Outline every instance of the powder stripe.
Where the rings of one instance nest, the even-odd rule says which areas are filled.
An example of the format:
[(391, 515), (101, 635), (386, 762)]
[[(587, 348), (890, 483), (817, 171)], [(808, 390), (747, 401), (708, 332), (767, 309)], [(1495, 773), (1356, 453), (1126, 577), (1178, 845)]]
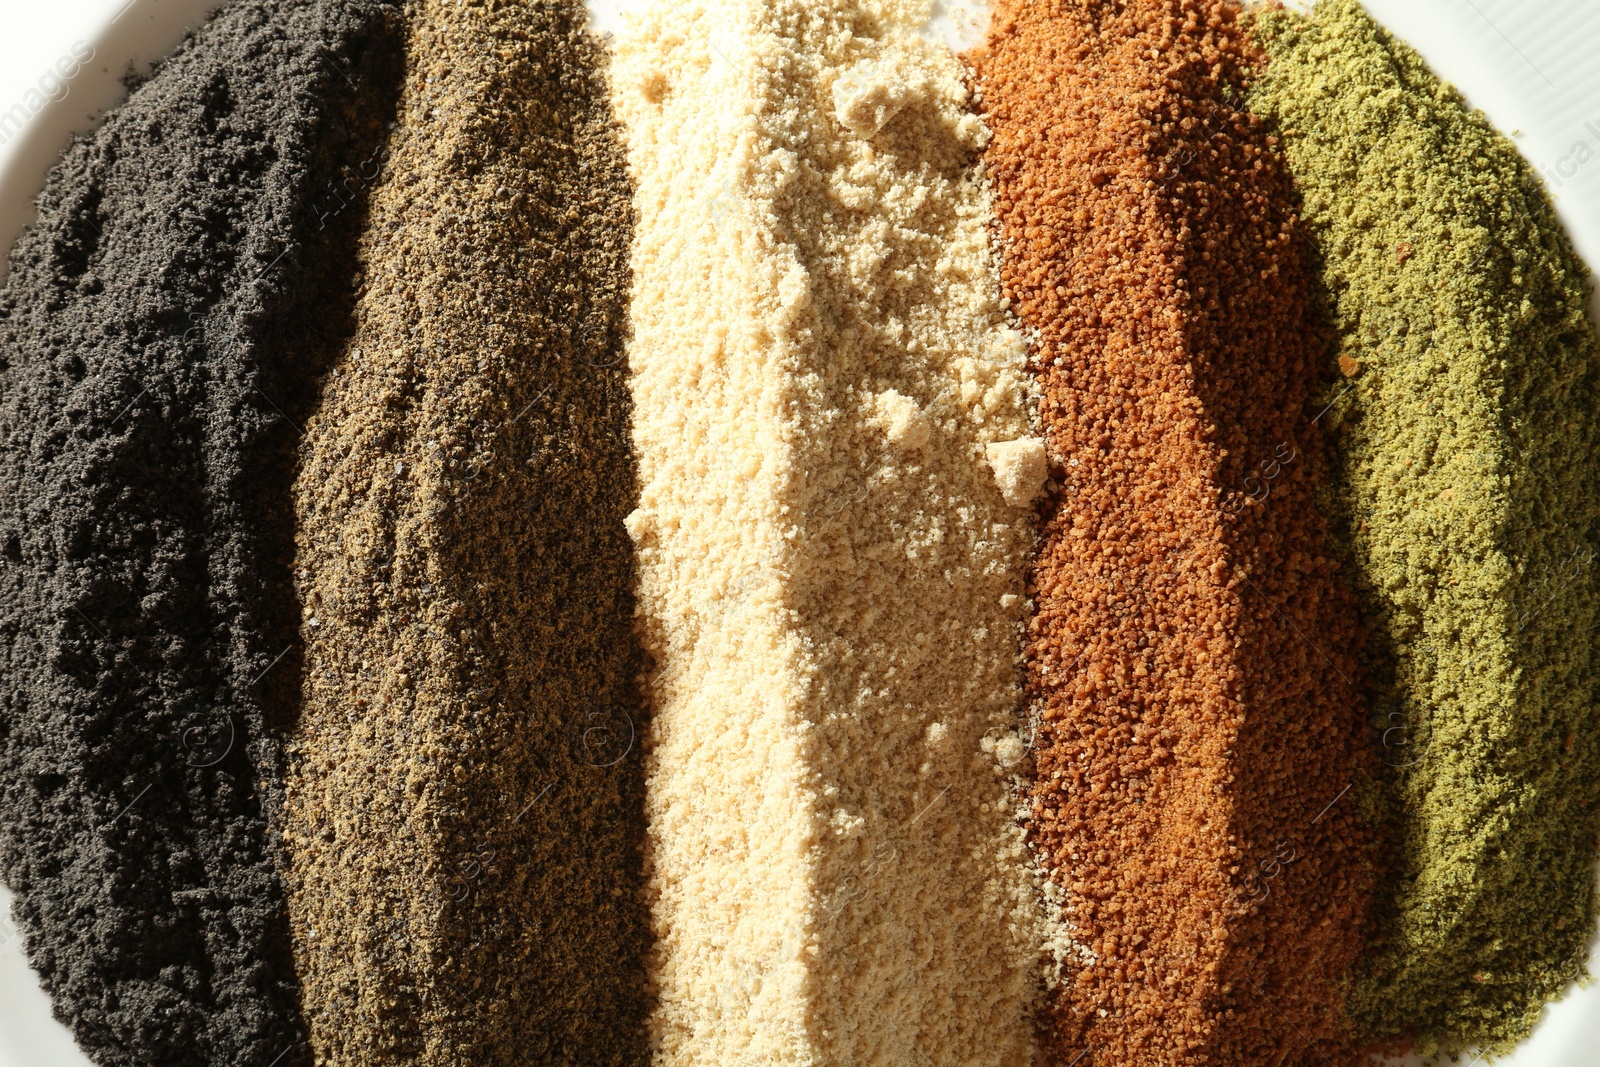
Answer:
[(1371, 808), (1389, 823), (1395, 867), (1383, 890), (1379, 939), (1354, 994), (1361, 1021), (1379, 1039), (1419, 1036), (1421, 1049), (1472, 1044), (1503, 1052), (1531, 1031), (1546, 1002), (1580, 974), (1596, 916), (1594, 825), (1600, 802), (1600, 735), (1594, 730), (1597, 585), (1597, 358), (1585, 272), (1528, 164), (1509, 141), (1351, 0), (1322, 0), (1309, 20), (1280, 13), (1263, 18), (1260, 35), (1271, 61), (1251, 103), (1280, 128), (1318, 245), (1343, 367), (1355, 376), (1324, 398), (1338, 446), (1337, 480), (1328, 496), (1370, 634), (1366, 655), (1375, 689), (1373, 730), (1391, 767)]
[(640, 892), (643, 836), (638, 644), (633, 640), (632, 555), (623, 522), (636, 498), (623, 352), (632, 214), (621, 146), (611, 126), (598, 50), (578, 0), (502, 4), (428, 0), (411, 8), (402, 110), (363, 242), (363, 278), (353, 336), (308, 423), (294, 505), (301, 526), (296, 563), (308, 660), (285, 818), (294, 949), (318, 1062), (330, 1065), (559, 1063), (619, 1067), (646, 1062), (644, 953), (650, 940)]
[(295, 440), (318, 372), (336, 353), (359, 211), (329, 212), (326, 192), (378, 146), (398, 71), (398, 19), (391, 5), (365, 2), (237, 0), (199, 29), (54, 169), (40, 203), (39, 221), (18, 242), (0, 306), (0, 427), (0, 542), (4, 547), (0, 626), (5, 635), (0, 704), (0, 862), (34, 966), (81, 1047), (102, 1065), (293, 1067), (309, 1063), (287, 939), (277, 840), (269, 831), (282, 801), (280, 740), (292, 717), (299, 658), (288, 566), (293, 530), (287, 519)]
[(648, 774), (658, 1059), (681, 1064), (1011, 1064), (1027, 1062), (1041, 922), (1002, 774), (983, 749), (1017, 728), (1016, 644), (1031, 496), (1044, 476), (1028, 440), (1020, 337), (1006, 327), (987, 245), (987, 204), (971, 156), (982, 137), (951, 55), (916, 38), (916, 5), (733, 1), (657, 7), (620, 49), (615, 74), (640, 204), (631, 364), (643, 493), (633, 517), (654, 716)]
[(976, 68), (994, 138), (985, 158), (994, 181), (1005, 292), (1036, 339), (1032, 354), (1055, 477), (1029, 591), (1028, 689), (1038, 719), (1029, 835), (1037, 855), (1067, 893), (1065, 918), (1079, 948), (1047, 1015), (1046, 1062), (1145, 1065), (1353, 1062), (1341, 999), (1356, 956), (1372, 876), (1369, 841), (1351, 803), (1334, 803), (1363, 768), (1353, 602), (1337, 581), (1311, 491), (1321, 449), (1308, 408), (1319, 361), (1304, 243), (1294, 224), (1286, 172), (1239, 95), (1255, 64), (1234, 6), (1171, 0), (1069, 2), (1001, 3)]

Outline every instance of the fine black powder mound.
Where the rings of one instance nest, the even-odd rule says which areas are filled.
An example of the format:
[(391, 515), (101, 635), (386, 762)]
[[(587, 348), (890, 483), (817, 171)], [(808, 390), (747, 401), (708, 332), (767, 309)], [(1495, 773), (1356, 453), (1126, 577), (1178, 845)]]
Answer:
[(324, 371), (349, 333), (364, 190), (378, 177), (402, 68), (400, 9), (377, 0), (235, 0), (192, 36), (56, 167), (40, 200), (39, 222), (18, 243), (0, 303), (0, 875), (16, 894), (15, 918), (57, 1014), (102, 1065), (283, 1067), (310, 1062), (289, 948), (279, 845), (270, 833), (282, 796), (279, 739), (292, 728), (300, 682), (290, 494), (298, 437)]

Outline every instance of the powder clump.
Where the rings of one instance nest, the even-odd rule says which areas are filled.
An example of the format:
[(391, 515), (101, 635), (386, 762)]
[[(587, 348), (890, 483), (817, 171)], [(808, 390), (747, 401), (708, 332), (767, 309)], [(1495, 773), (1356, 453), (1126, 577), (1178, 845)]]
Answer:
[(1600, 731), (1595, 730), (1597, 471), (1597, 358), (1585, 274), (1534, 175), (1512, 144), (1351, 0), (1322, 0), (1309, 20), (1283, 12), (1264, 15), (1259, 31), (1271, 61), (1250, 100), (1280, 128), (1304, 201), (1304, 217), (1323, 254), (1323, 274), (1339, 343), (1340, 379), (1321, 400), (1337, 441), (1337, 479), (1328, 497), (1366, 618), (1374, 726), (1388, 772), (1371, 804), (1388, 822), (1396, 861), (1382, 892), (1377, 946), (1360, 973), (1352, 1002), (1377, 1038), (1418, 1037), (1422, 1050), (1471, 1044), (1504, 1051), (1530, 1031), (1548, 1000), (1579, 975), (1595, 920), (1596, 813), (1600, 805)]
[(995, 480), (1007, 504), (1013, 507), (1025, 507), (1031, 503), (1042, 489), (1048, 475), (1048, 463), (1045, 441), (1031, 437), (985, 445), (986, 457), (994, 473)]
[(623, 154), (610, 119), (599, 53), (577, 0), (515, 4), (426, 0), (412, 8), (402, 112), (365, 236), (355, 333), (308, 424), (295, 503), (301, 527), (295, 574), (305, 613), (304, 707), (295, 738), (285, 822), (294, 949), (319, 1064), (348, 1065), (644, 1064), (646, 918), (641, 893), (643, 806), (630, 547), (623, 521), (636, 499), (623, 359), (631, 214)]
[(677, 1064), (1004, 1065), (1027, 1063), (1042, 919), (1002, 770), (984, 751), (985, 736), (1015, 730), (1019, 691), (1015, 665), (1028, 517), (1004, 500), (985, 455), (986, 446), (1028, 436), (1022, 347), (1006, 325), (985, 230), (989, 206), (970, 154), (980, 137), (954, 57), (917, 37), (920, 7), (841, 0), (716, 0), (656, 7), (620, 48), (615, 72), (640, 207), (630, 358), (643, 489), (629, 528), (637, 541), (653, 715), (648, 759), (655, 1044), (660, 1062)]
[(994, 189), (1004, 291), (1028, 332), (1052, 474), (1029, 592), (1034, 604), (1025, 656), (1034, 723), (1025, 771), (1031, 845), (1052, 876), (1074, 946), (1044, 1018), (1044, 1061), (1100, 1067), (1355, 1063), (1343, 1006), (1373, 880), (1370, 839), (1345, 792), (1365, 777), (1353, 602), (1341, 585), (1312, 496), (1321, 447), (1310, 401), (1321, 365), (1304, 241), (1295, 227), (1289, 178), (1262, 125), (1242, 109), (1256, 62), (1236, 6), (1183, 0), (1006, 1), (997, 5), (987, 46), (972, 58), (993, 138), (984, 156)]

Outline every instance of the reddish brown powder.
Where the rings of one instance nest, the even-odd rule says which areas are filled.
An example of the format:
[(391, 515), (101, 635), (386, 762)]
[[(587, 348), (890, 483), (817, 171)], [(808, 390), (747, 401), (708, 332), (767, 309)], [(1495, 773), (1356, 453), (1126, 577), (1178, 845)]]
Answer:
[(986, 51), (973, 58), (994, 138), (987, 154), (1002, 237), (1004, 289), (1035, 340), (1031, 355), (1054, 474), (1031, 591), (1036, 606), (1026, 660), (1037, 723), (1029, 834), (1041, 860), (1068, 892), (1068, 920), (1084, 952), (1051, 1006), (1046, 1061), (1101, 1067), (1180, 1064), (1296, 1065), (1350, 1062), (1341, 1002), (1372, 884), (1369, 837), (1346, 790), (1365, 767), (1353, 608), (1327, 552), (1313, 496), (1320, 449), (1311, 398), (1323, 350), (1312, 314), (1306, 243), (1292, 223), (1291, 186), (1271, 139), (1238, 105), (1255, 62), (1236, 6), (1187, 0), (1002, 0)]

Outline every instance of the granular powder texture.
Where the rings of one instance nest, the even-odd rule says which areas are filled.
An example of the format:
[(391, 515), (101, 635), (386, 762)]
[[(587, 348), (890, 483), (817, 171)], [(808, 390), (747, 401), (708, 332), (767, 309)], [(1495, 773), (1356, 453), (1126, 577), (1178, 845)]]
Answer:
[(292, 757), (286, 813), (292, 934), (317, 1061), (330, 1065), (643, 1064), (644, 1036), (646, 917), (641, 890), (643, 811), (630, 546), (623, 522), (635, 499), (623, 350), (631, 212), (623, 153), (610, 117), (597, 51), (578, 0), (425, 0), (413, 7), (401, 114), (364, 243), (356, 331), (307, 427), (295, 504), (302, 525), (295, 573), (304, 605), (305, 703)]
[(1319, 449), (1310, 401), (1321, 361), (1303, 242), (1293, 224), (1290, 183), (1263, 127), (1239, 107), (1254, 61), (1234, 6), (1188, 0), (1009, 2), (999, 5), (986, 51), (973, 58), (994, 139), (985, 156), (995, 189), (1005, 291), (1035, 339), (1031, 352), (1054, 477), (1029, 593), (1035, 603), (1025, 658), (1036, 720), (1030, 842), (1068, 893), (1067, 918), (1082, 952), (1047, 1020), (1052, 1061), (1110, 1067), (1351, 1063), (1341, 1000), (1357, 951), (1372, 880), (1369, 838), (1344, 792), (1364, 771), (1353, 602), (1341, 589), (1312, 497)]
[(1392, 821), (1397, 857), (1381, 897), (1379, 943), (1355, 997), (1362, 1020), (1381, 1038), (1420, 1033), (1423, 1048), (1468, 1043), (1504, 1049), (1528, 1033), (1548, 999), (1579, 974), (1595, 919), (1596, 813), (1600, 803), (1600, 737), (1595, 715), (1596, 584), (1596, 343), (1586, 316), (1586, 276), (1535, 178), (1514, 147), (1351, 0), (1323, 0), (1310, 20), (1276, 12), (1261, 22), (1271, 64), (1251, 100), (1282, 128), (1310, 226), (1325, 255), (1325, 277), (1347, 380), (1323, 398), (1338, 432), (1338, 480), (1331, 496), (1366, 616), (1375, 726), (1390, 770), (1379, 799)]
[(98, 1064), (261, 1067), (309, 1063), (297, 1008), (276, 842), (267, 830), (281, 804), (280, 744), (298, 687), (289, 513), (296, 431), (347, 322), (358, 218), (352, 174), (380, 145), (399, 74), (399, 19), (390, 5), (359, 0), (236, 0), (198, 31), (51, 173), (36, 225), (20, 239), (0, 304), (0, 664), (0, 874), (16, 893), (16, 918), (57, 1013)]
[(648, 758), (649, 882), (655, 928), (653, 1037), (660, 1062), (683, 1065), (1004, 1065), (1027, 1063), (1042, 918), (1002, 769), (983, 749), (1017, 748), (1018, 644), (1031, 503), (1043, 474), (1025, 407), (1024, 343), (1005, 323), (987, 237), (988, 202), (971, 154), (984, 138), (952, 56), (915, 35), (926, 13), (918, 5), (837, 0), (704, 0), (656, 7), (619, 53), (614, 73), (639, 201), (631, 360), (642, 503), (628, 522), (637, 547), (653, 714)]

